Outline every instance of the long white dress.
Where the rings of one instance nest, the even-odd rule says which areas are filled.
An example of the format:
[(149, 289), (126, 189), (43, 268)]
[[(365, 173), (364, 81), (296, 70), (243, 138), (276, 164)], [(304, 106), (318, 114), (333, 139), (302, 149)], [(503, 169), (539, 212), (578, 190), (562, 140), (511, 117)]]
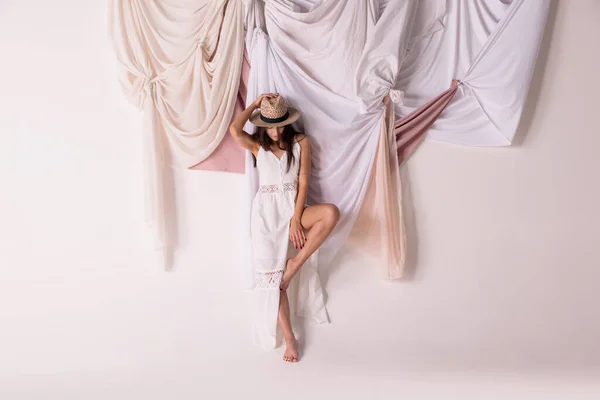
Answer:
[[(288, 171), (287, 152), (279, 158), (274, 153), (261, 148), (257, 155), (257, 165), (259, 176), (259, 189), (253, 201), (251, 217), (252, 266), (254, 277), (254, 314), (253, 333), (254, 343), (266, 349), (277, 348), (277, 323), (280, 293), (280, 284), (288, 258), (293, 256), (294, 249), (289, 239), (289, 226), (294, 210), (297, 193), (301, 146), (296, 140), (293, 146), (294, 161)], [(290, 302), (291, 314), (305, 317), (308, 322), (316, 324), (329, 322), (327, 311), (324, 302), (323, 293), (317, 271), (317, 251), (306, 262), (295, 277), (287, 291)]]

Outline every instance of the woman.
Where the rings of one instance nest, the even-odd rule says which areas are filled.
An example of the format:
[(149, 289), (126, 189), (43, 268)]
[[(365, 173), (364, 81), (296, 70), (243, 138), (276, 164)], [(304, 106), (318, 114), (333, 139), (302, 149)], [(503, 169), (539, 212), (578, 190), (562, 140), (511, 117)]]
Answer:
[[(339, 210), (334, 204), (306, 205), (311, 167), (310, 139), (305, 135), (297, 132), (290, 125), (300, 117), (299, 111), (287, 106), (283, 98), (277, 94), (263, 94), (235, 119), (230, 126), (230, 132), (238, 143), (253, 154), (259, 177), (260, 187), (253, 202), (251, 220), (252, 260), (257, 291), (258, 322), (255, 326), (255, 339), (264, 347), (275, 348), (277, 323), (282, 331), (286, 345), (283, 359), (288, 362), (298, 362), (297, 343), (291, 326), (288, 290), (293, 279), (333, 230), (339, 219)], [(312, 280), (306, 293), (321, 291), (315, 267)], [(249, 134), (242, 129), (248, 120), (259, 128), (254, 136)], [(297, 251), (295, 255), (289, 256), (290, 242)]]

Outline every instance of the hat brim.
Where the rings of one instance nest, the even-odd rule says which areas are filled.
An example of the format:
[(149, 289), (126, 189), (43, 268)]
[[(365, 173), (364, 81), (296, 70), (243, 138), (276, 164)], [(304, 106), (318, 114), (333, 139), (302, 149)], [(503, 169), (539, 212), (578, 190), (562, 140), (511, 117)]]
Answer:
[(255, 111), (251, 116), (249, 120), (254, 125), (261, 127), (278, 127), (285, 126), (291, 124), (295, 122), (299, 119), (301, 115), (300, 111), (292, 107), (288, 107), (288, 111), (289, 115), (287, 119), (281, 122), (276, 123), (272, 123), (264, 122), (260, 117), (260, 110)]

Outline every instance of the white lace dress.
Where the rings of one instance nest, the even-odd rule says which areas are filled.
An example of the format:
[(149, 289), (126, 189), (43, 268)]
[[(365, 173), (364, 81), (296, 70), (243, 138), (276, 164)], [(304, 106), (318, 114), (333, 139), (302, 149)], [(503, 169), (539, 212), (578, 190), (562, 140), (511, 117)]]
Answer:
[[(274, 153), (260, 149), (257, 155), (257, 165), (259, 177), (259, 189), (252, 204), (251, 225), (252, 265), (254, 277), (254, 312), (253, 335), (255, 344), (267, 349), (277, 348), (277, 325), (280, 291), (279, 287), (287, 259), (294, 255), (295, 250), (289, 239), (289, 227), (294, 211), (297, 192), (300, 156), (300, 144), (294, 141), (293, 152), (295, 160), (288, 170), (286, 152), (279, 159)], [(304, 317), (311, 323), (325, 323), (329, 322), (317, 269), (317, 251), (305, 264), (294, 278), (287, 292), (290, 302), (291, 313)]]

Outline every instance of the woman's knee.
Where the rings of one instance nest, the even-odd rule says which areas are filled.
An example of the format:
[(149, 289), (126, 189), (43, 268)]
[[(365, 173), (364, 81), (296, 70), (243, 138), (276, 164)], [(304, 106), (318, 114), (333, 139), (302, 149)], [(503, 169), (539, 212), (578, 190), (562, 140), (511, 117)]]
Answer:
[(338, 207), (336, 205), (332, 204), (327, 204), (325, 209), (325, 213), (324, 218), (327, 222), (329, 224), (335, 226), (339, 220), (340, 216), (340, 212)]

